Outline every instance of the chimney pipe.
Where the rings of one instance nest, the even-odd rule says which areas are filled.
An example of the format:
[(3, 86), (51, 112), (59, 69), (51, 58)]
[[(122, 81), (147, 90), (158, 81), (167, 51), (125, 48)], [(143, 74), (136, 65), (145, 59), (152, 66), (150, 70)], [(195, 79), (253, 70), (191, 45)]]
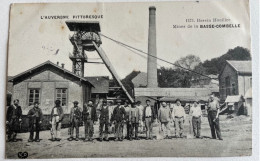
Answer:
[(149, 25), (148, 42), (148, 54), (147, 71), (147, 87), (150, 88), (154, 88), (158, 87), (157, 72), (157, 59), (154, 57), (157, 57), (156, 39), (156, 9), (154, 6), (150, 6), (152, 7), (149, 7)]
[(61, 67), (64, 68), (65, 64), (63, 63), (62, 62)]
[(57, 62), (58, 67), (59, 66), (59, 62)]

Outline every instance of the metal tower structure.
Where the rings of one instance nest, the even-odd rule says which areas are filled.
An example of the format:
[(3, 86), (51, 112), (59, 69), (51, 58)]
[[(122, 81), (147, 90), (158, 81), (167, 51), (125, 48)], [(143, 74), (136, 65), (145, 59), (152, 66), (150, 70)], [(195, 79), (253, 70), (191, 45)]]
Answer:
[(125, 88), (116, 72), (104, 51), (100, 46), (102, 44), (100, 36), (100, 26), (99, 22), (95, 21), (66, 21), (66, 23), (70, 31), (74, 32), (74, 34), (70, 37), (69, 38), (73, 46), (73, 52), (74, 53), (70, 54), (70, 58), (73, 63), (72, 68), (73, 73), (74, 73), (79, 76), (84, 77), (84, 64), (89, 62), (88, 61), (87, 55), (85, 52), (97, 51), (97, 52), (112, 75), (116, 80), (123, 91), (131, 102), (134, 102), (133, 98), (131, 97)]

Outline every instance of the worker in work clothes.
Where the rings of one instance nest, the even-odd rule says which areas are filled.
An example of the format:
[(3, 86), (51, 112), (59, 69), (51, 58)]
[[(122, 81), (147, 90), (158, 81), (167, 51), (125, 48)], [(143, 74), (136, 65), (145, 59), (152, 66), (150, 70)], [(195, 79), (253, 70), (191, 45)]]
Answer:
[(74, 128), (76, 129), (76, 136), (75, 141), (79, 141), (79, 126), (81, 121), (82, 115), (82, 113), (80, 107), (78, 107), (78, 101), (74, 101), (74, 103), (73, 101), (74, 107), (71, 108), (70, 115), (70, 123), (71, 127), (69, 128), (71, 128), (70, 133), (70, 138), (67, 140), (71, 141), (73, 140)]
[(183, 106), (181, 106), (181, 102), (180, 99), (176, 99), (176, 104), (173, 110), (173, 114), (175, 119), (175, 123), (176, 135), (177, 138), (183, 138), (183, 130), (185, 119), (185, 111)]
[(84, 122), (85, 130), (85, 140), (83, 141), (93, 141), (94, 127), (94, 122), (97, 121), (97, 116), (96, 109), (93, 104), (93, 102), (94, 101), (90, 100), (89, 99), (88, 104), (84, 104), (83, 108), (82, 117)]
[(129, 121), (130, 127), (131, 127), (129, 132), (130, 134), (130, 140), (131, 142), (134, 137), (135, 139), (136, 140), (141, 140), (138, 137), (138, 130), (139, 124), (141, 120), (140, 110), (137, 108), (135, 103), (132, 103), (131, 106), (132, 108), (130, 109), (129, 116)]
[(160, 121), (162, 128), (162, 129), (164, 133), (164, 139), (170, 139), (169, 134), (170, 136), (170, 132), (169, 123), (171, 120), (171, 112), (169, 106), (167, 106), (166, 102), (162, 102), (161, 105), (162, 103), (162, 107), (159, 109), (158, 114), (158, 121)]
[(137, 101), (136, 104), (136, 108), (140, 109), (139, 110), (140, 117), (141, 119), (139, 124), (140, 130), (139, 130), (142, 134), (145, 130), (145, 128), (143, 120), (142, 121), (144, 108), (141, 104), (141, 101)]
[(126, 138), (125, 136), (126, 139), (130, 139), (130, 134), (131, 126), (129, 118), (129, 116), (131, 108), (129, 103), (128, 100), (125, 100), (124, 104), (123, 108), (124, 107), (126, 113), (124, 127), (123, 129), (126, 130)]
[(20, 105), (19, 107), (19, 101), (20, 100), (16, 99), (14, 100), (14, 104), (8, 107), (6, 115), (6, 121), (8, 133), (8, 142), (14, 141), (12, 142), (17, 142), (16, 136), (19, 131), (21, 122), (22, 122), (22, 110)]
[(211, 95), (209, 101), (210, 101), (208, 105), (208, 119), (211, 131), (212, 137), (214, 139), (216, 139), (216, 133), (219, 140), (223, 140), (221, 136), (219, 121), (219, 103), (217, 99), (215, 99), (214, 95)]
[[(100, 111), (100, 130), (99, 128), (100, 134), (100, 140), (102, 143), (103, 139), (103, 133), (105, 133), (105, 141), (109, 141), (108, 136), (108, 130), (110, 125), (109, 114), (109, 106), (107, 105), (107, 101), (105, 100), (103, 100), (103, 104)], [(105, 131), (104, 129), (105, 126)]]
[(199, 138), (200, 138), (201, 124), (201, 119), (202, 115), (201, 106), (200, 106), (198, 101), (194, 101), (194, 103), (192, 107), (190, 109), (189, 116), (190, 114), (193, 129), (194, 137)]
[[(37, 141), (35, 142), (40, 142), (39, 135), (40, 131), (40, 127), (42, 123), (42, 115), (43, 117), (42, 111), (39, 107), (39, 103), (38, 102), (34, 102), (34, 107), (31, 109), (29, 111), (27, 115), (29, 119), (29, 127), (30, 135), (28, 141), (28, 142)], [(36, 140), (33, 140), (34, 132), (36, 132), (35, 139)]]
[(125, 108), (121, 105), (121, 101), (119, 100), (115, 101), (117, 102), (117, 106), (115, 107), (111, 118), (111, 123), (112, 121), (115, 125), (115, 139), (116, 137), (115, 141), (123, 141), (123, 128), (125, 120), (126, 115)]
[(52, 133), (53, 131), (52, 141), (60, 141), (61, 139), (61, 131), (60, 133), (61, 127), (61, 123), (63, 119), (64, 114), (63, 111), (63, 110), (60, 104), (61, 104), (61, 101), (60, 100), (56, 100), (55, 102), (55, 106), (52, 108), (51, 115), (51, 120), (50, 122), (52, 126)]
[(152, 132), (153, 128), (153, 123), (156, 118), (155, 112), (154, 108), (150, 105), (151, 103), (151, 101), (150, 100), (146, 100), (146, 106), (144, 108), (143, 118), (142, 119), (145, 124), (146, 128), (146, 140), (150, 139), (153, 140), (153, 136)]

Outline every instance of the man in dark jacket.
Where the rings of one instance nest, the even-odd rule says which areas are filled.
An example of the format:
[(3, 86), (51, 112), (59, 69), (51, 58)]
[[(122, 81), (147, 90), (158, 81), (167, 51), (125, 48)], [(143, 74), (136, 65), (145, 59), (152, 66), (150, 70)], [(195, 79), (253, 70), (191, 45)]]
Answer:
[[(109, 106), (107, 105), (107, 101), (105, 100), (103, 100), (103, 104), (100, 111), (100, 141), (104, 140), (103, 139), (103, 133), (105, 132), (105, 141), (109, 141), (108, 138), (108, 129), (110, 124), (109, 115)], [(105, 130), (104, 132), (103, 129), (105, 125)]]
[(8, 141), (12, 141), (16, 142), (17, 140), (16, 141), (17, 132), (18, 132), (20, 128), (20, 124), (22, 121), (22, 117), (21, 119), (22, 114), (22, 110), (20, 105), (19, 107), (19, 101), (20, 100), (16, 99), (14, 100), (14, 104), (8, 107), (6, 115), (6, 122), (8, 129)]
[(62, 107), (60, 106), (61, 102), (60, 100), (56, 100), (55, 103), (55, 107), (52, 108), (51, 115), (51, 120), (50, 122), (52, 126), (53, 135), (52, 137), (52, 141), (60, 141), (61, 139), (60, 133), (61, 127), (61, 123), (63, 119), (63, 115), (64, 116)]
[(89, 100), (87, 105), (86, 102), (83, 107), (83, 111), (82, 113), (85, 129), (85, 141), (93, 141), (94, 127), (93, 125), (96, 120), (97, 122), (97, 116), (96, 109), (93, 105), (93, 101)]
[(111, 122), (115, 123), (115, 137), (116, 137), (115, 141), (123, 141), (123, 128), (125, 120), (126, 113), (124, 108), (121, 104), (121, 100), (117, 100), (116, 103), (117, 101), (117, 106), (115, 107), (111, 118)]
[(73, 101), (74, 107), (71, 108), (70, 115), (70, 123), (71, 127), (69, 128), (71, 128), (70, 133), (70, 138), (67, 140), (71, 141), (73, 140), (74, 128), (76, 129), (76, 137), (75, 141), (79, 141), (79, 126), (81, 121), (82, 115), (82, 113), (80, 107), (78, 107), (78, 101), (74, 101), (74, 103)]
[(40, 142), (39, 136), (40, 128), (42, 121), (42, 117), (43, 115), (41, 109), (39, 108), (39, 104), (38, 102), (34, 102), (34, 107), (31, 109), (29, 111), (27, 115), (29, 119), (29, 128), (30, 134), (28, 142), (32, 142), (33, 140), (34, 132), (36, 132), (35, 140), (36, 142)]
[(152, 140), (153, 138), (152, 133), (153, 123), (156, 118), (155, 112), (154, 108), (149, 104), (151, 104), (150, 100), (146, 100), (146, 104), (148, 104), (144, 107), (143, 120), (144, 121), (146, 128), (146, 140), (150, 139)]

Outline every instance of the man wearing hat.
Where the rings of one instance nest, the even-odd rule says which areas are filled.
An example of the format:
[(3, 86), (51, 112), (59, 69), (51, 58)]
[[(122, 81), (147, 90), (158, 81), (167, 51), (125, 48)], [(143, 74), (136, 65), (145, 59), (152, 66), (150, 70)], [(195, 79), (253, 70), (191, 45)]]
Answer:
[(182, 105), (181, 107), (181, 103), (180, 99), (176, 99), (176, 105), (173, 110), (173, 114), (175, 119), (175, 123), (176, 135), (177, 139), (178, 137), (182, 138), (183, 136), (183, 130), (185, 118), (185, 111), (183, 107)]
[(216, 139), (216, 133), (217, 135), (217, 136), (219, 140), (223, 140), (221, 136), (220, 128), (219, 123), (219, 102), (217, 98), (215, 99), (214, 95), (211, 95), (209, 100), (208, 109), (208, 119), (211, 131), (212, 137), (214, 139)]
[(83, 107), (82, 117), (84, 122), (85, 128), (85, 141), (93, 141), (94, 127), (94, 122), (97, 121), (98, 118), (97, 117), (96, 109), (93, 104), (93, 101), (91, 100), (89, 100), (87, 105), (86, 102)]
[(82, 113), (80, 107), (78, 107), (78, 101), (74, 101), (74, 103), (73, 101), (74, 107), (71, 108), (70, 115), (70, 119), (69, 117), (70, 121), (71, 129), (70, 138), (67, 140), (71, 141), (73, 140), (74, 128), (76, 129), (76, 136), (75, 141), (78, 141), (79, 139), (79, 126), (81, 121), (82, 115)]
[(130, 119), (129, 121), (130, 112), (131, 108), (129, 103), (128, 100), (125, 100), (124, 102), (124, 106), (123, 106), (125, 110), (126, 113), (125, 118), (124, 128), (122, 128), (126, 130), (126, 139), (130, 139), (130, 132), (131, 128)]
[(153, 123), (156, 118), (155, 111), (153, 107), (151, 106), (151, 102), (150, 100), (146, 100), (146, 106), (144, 107), (144, 111), (142, 120), (144, 121), (146, 128), (146, 140), (151, 139), (152, 141), (153, 137), (152, 131), (153, 127)]
[(167, 106), (166, 102), (162, 102), (161, 105), (162, 103), (162, 107), (159, 109), (158, 114), (158, 119), (160, 122), (161, 123), (165, 138), (164, 136), (165, 139), (170, 139), (169, 137), (170, 131), (169, 127), (169, 123), (171, 119), (171, 112), (169, 106)]
[(14, 104), (8, 107), (6, 115), (6, 123), (8, 127), (8, 141), (12, 141), (16, 142), (16, 136), (20, 128), (20, 125), (22, 121), (21, 115), (22, 117), (22, 110), (20, 105), (19, 107), (19, 101), (20, 100), (16, 99), (14, 100)]
[(51, 120), (50, 122), (52, 126), (53, 135), (52, 137), (52, 141), (60, 141), (61, 139), (61, 132), (60, 134), (61, 127), (61, 123), (63, 119), (64, 114), (63, 111), (63, 110), (60, 104), (61, 104), (61, 101), (60, 100), (56, 100), (55, 102), (55, 106), (52, 108), (51, 115)]
[[(34, 107), (31, 109), (29, 111), (27, 115), (29, 119), (29, 128), (30, 134), (28, 142), (37, 141), (35, 142), (40, 142), (39, 136), (41, 123), (42, 123), (42, 115), (43, 117), (42, 111), (39, 107), (39, 103), (38, 102), (34, 102)], [(33, 140), (34, 132), (36, 132), (35, 140)]]
[(130, 138), (128, 139), (132, 140), (133, 139), (133, 135), (134, 136), (136, 140), (141, 140), (138, 137), (138, 131), (139, 123), (141, 119), (140, 112), (141, 111), (137, 108), (135, 103), (133, 103), (131, 104), (132, 108), (130, 110), (129, 115), (129, 119), (130, 129), (129, 133), (130, 137), (129, 135)]
[(199, 138), (200, 138), (201, 123), (201, 119), (202, 115), (201, 106), (200, 106), (198, 101), (197, 100), (195, 101), (194, 102), (193, 106), (191, 106), (189, 114), (191, 116), (191, 120), (194, 134), (194, 137)]
[[(110, 122), (109, 117), (109, 106), (107, 104), (107, 100), (103, 100), (103, 104), (100, 111), (100, 141), (103, 141), (103, 133), (105, 133), (105, 141), (109, 141), (108, 136), (108, 131), (110, 123), (109, 120)], [(105, 131), (103, 131), (104, 125), (105, 127)]]
[(118, 100), (116, 101), (117, 105), (114, 109), (111, 119), (111, 123), (112, 121), (115, 125), (115, 137), (116, 137), (115, 141), (123, 141), (123, 128), (125, 120), (126, 114), (125, 109), (122, 105), (121, 107), (121, 100)]

